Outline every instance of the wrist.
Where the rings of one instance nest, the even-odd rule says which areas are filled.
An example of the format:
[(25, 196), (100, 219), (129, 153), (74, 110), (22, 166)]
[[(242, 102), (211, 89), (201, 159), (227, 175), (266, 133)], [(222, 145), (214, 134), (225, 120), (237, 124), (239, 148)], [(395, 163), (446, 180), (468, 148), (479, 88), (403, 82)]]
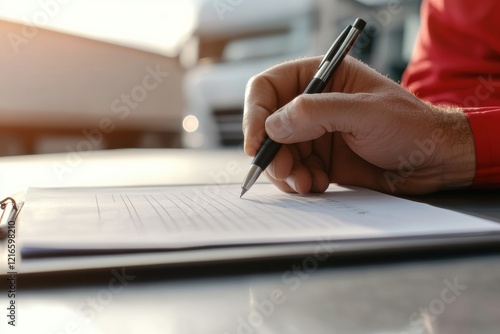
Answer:
[(438, 182), (439, 186), (439, 190), (446, 190), (470, 187), (473, 183), (476, 170), (476, 161), (474, 141), (472, 131), (466, 116), (463, 111), (457, 108), (440, 108), (443, 117), (440, 123), (443, 135), (443, 144), (441, 144), (439, 152), (441, 157), (439, 158), (442, 171), (438, 174), (440, 179)]

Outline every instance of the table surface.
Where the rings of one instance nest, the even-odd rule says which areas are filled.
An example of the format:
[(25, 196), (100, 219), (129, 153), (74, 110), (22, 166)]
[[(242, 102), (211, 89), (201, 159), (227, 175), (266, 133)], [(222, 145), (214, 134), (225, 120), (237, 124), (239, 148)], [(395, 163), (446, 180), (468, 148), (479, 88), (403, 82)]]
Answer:
[[(144, 270), (124, 266), (95, 272), (77, 272), (72, 274), (20, 276), (17, 282), (17, 328), (7, 325), (6, 311), (2, 311), (0, 333), (200, 333), (410, 333), (498, 333), (500, 325), (500, 255), (494, 250), (483, 251), (464, 251), (453, 254), (445, 252), (414, 254), (367, 254), (362, 257), (324, 260), (316, 267), (306, 258), (293, 258), (285, 261), (151, 268)], [(93, 152), (72, 152), (48, 155), (0, 158), (0, 195), (6, 196), (33, 186), (131, 185), (224, 183), (241, 181), (250, 161), (240, 150), (210, 151), (169, 150), (124, 150)], [(500, 221), (500, 193), (493, 191), (463, 191), (441, 193), (413, 199)], [(0, 309), (8, 307), (7, 291), (1, 290)]]

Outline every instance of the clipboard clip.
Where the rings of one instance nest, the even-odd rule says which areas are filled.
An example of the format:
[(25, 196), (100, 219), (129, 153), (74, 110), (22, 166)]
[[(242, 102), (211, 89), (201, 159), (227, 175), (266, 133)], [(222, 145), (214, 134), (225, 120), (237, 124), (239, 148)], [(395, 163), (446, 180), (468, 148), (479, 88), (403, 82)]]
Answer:
[(19, 211), (19, 207), (16, 202), (12, 197), (7, 197), (0, 202), (0, 208), (2, 211), (0, 218), (0, 239), (5, 239), (8, 234), (8, 230), (10, 226), (10, 222), (15, 220)]

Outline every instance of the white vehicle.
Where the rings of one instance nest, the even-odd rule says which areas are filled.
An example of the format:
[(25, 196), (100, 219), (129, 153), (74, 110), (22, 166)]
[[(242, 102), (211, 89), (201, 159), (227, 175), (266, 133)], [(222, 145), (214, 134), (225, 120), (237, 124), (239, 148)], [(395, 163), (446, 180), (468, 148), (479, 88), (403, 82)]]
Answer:
[(314, 2), (307, 0), (289, 0), (253, 1), (241, 1), (229, 10), (223, 11), (223, 7), (217, 8), (215, 1), (207, 1), (200, 6), (198, 22), (191, 44), (196, 46), (191, 50), (189, 44), (183, 55), (190, 52), (195, 54), (197, 64), (186, 73), (184, 84), (184, 92), (187, 108), (182, 141), (184, 146), (210, 148), (240, 144), (242, 140), (241, 123), (245, 85), (252, 76), (280, 62), (312, 54), (311, 39), (314, 22)]
[[(182, 136), (182, 146), (193, 148), (212, 148), (241, 145), (243, 140), (241, 125), (245, 87), (249, 79), (254, 75), (272, 66), (281, 62), (306, 56), (324, 54), (340, 30), (347, 24), (352, 23), (357, 16), (367, 18), (368, 23), (376, 24), (376, 17), (369, 18), (371, 7), (352, 0), (214, 0), (210, 0), (200, 3), (197, 22), (191, 39), (186, 44), (180, 56), (181, 61), (188, 70), (185, 76), (183, 87), (186, 108)], [(369, 61), (366, 49), (373, 51), (373, 44), (369, 48), (353, 50), (350, 52), (365, 61)], [(391, 24), (402, 21), (391, 16)]]

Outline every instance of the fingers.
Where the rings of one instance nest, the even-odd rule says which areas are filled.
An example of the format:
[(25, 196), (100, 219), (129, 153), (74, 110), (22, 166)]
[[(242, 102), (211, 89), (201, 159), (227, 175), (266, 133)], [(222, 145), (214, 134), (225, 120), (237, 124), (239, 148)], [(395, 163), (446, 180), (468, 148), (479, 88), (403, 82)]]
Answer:
[(271, 178), (281, 181), (284, 181), (292, 172), (294, 162), (294, 158), (291, 151), (289, 147), (283, 146), (278, 152), (273, 160), (266, 170)]
[(309, 171), (311, 178), (309, 183), (304, 182), (302, 184), (300, 180), (296, 180), (296, 188), (302, 190), (303, 192), (297, 191), (300, 193), (307, 193), (303, 190), (305, 190), (308, 185), (310, 186), (308, 192), (321, 193), (325, 191), (328, 187), (330, 183), (329, 176), (327, 172), (325, 166), (321, 160), (317, 155), (311, 155), (303, 161), (305, 168)]
[(283, 146), (278, 153), (273, 161), (266, 170), (265, 174), (280, 190), (287, 192), (296, 192), (302, 194), (313, 192), (323, 192), (327, 189), (330, 182), (326, 167), (321, 158), (315, 154), (302, 158), (298, 148), (293, 146)]
[(267, 118), (265, 122), (266, 133), (275, 141), (283, 143), (295, 143), (317, 139), (326, 133), (335, 131), (358, 134), (368, 128), (369, 123), (374, 121), (375, 116), (374, 106), (380, 105), (379, 96), (374, 94), (366, 93), (349, 94), (337, 93), (323, 93), (325, 94), (306, 95), (302, 95), (296, 98), (281, 109)]
[(295, 181), (298, 172), (299, 176), (299, 180), (302, 180), (300, 189), (304, 188), (303, 184), (305, 179), (305, 183), (309, 183), (308, 179), (310, 179), (309, 173), (305, 172), (300, 166), (298, 159), (298, 152), (294, 147), (288, 146), (283, 146), (278, 152), (274, 159), (265, 171), (266, 176), (281, 190), (287, 192), (298, 192)]
[(266, 170), (265, 174), (269, 179), (272, 182), (281, 190), (287, 192), (292, 192), (302, 194), (306, 194), (312, 192), (312, 179), (310, 171), (302, 164), (298, 161), (294, 161), (293, 167), (291, 170), (290, 174), (286, 176), (283, 180), (279, 180), (272, 176), (268, 170)]
[[(265, 122), (267, 118), (281, 108), (294, 99), (294, 108), (298, 106), (300, 116), (310, 105), (317, 103), (316, 108), (328, 106), (325, 94), (318, 94), (296, 97), (302, 94), (305, 88), (317, 70), (321, 57), (314, 57), (280, 64), (252, 78), (247, 85), (245, 96), (245, 100), (243, 124), (243, 131), (245, 139), (244, 148), (245, 152), (251, 156), (255, 155), (266, 136)], [(339, 95), (337, 99), (341, 101), (341, 95), (348, 96), (358, 92), (373, 93), (389, 85), (396, 86), (398, 85), (377, 73), (366, 65), (350, 57), (346, 57), (339, 67), (325, 89), (325, 93), (333, 91), (347, 93)], [(290, 129), (299, 121), (298, 117), (287, 123), (285, 119), (279, 118), (267, 121), (275, 123), (274, 132), (275, 138), (288, 138)], [(304, 100), (310, 101), (306, 104)], [(331, 104), (328, 109), (332, 108)]]
[(242, 126), (245, 140), (244, 145), (245, 152), (250, 156), (254, 156), (260, 147), (266, 136), (264, 125), (266, 118), (301, 93), (313, 76), (321, 58), (317, 57), (298, 61), (288, 62), (274, 67), (252, 78), (248, 83), (246, 88), (245, 97), (244, 114)]

